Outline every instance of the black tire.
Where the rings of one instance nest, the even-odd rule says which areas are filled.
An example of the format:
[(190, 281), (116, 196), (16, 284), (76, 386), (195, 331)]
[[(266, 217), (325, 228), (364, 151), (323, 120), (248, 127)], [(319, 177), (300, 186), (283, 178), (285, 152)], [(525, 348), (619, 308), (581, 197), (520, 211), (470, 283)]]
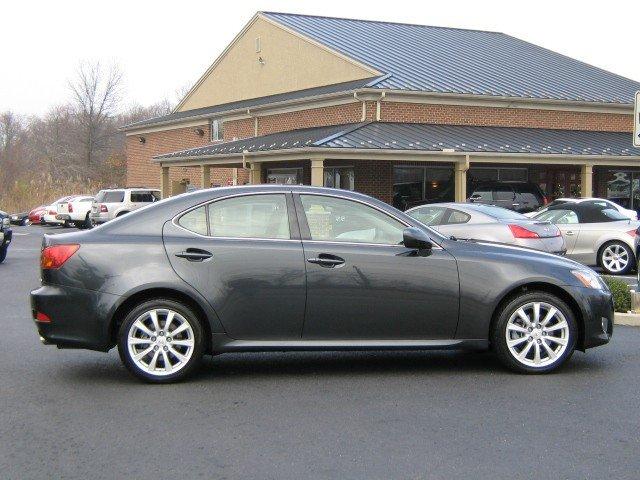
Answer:
[[(575, 317), (570, 307), (562, 300), (556, 296), (545, 292), (537, 291), (523, 293), (512, 298), (504, 303), (496, 313), (490, 337), (492, 347), (499, 359), (505, 366), (518, 373), (537, 374), (546, 373), (556, 370), (566, 362), (574, 353), (578, 331)], [(562, 324), (561, 319), (566, 320), (567, 327), (563, 334), (567, 336), (551, 342), (557, 335), (561, 335), (557, 330), (552, 333), (543, 332), (543, 328), (533, 329), (528, 333), (507, 333), (507, 327), (512, 316), (517, 315), (518, 310), (523, 307), (527, 308), (534, 303), (539, 303), (552, 306), (560, 313), (557, 324)], [(527, 348), (534, 351), (530, 353), (525, 352), (525, 360), (518, 360), (507, 343), (507, 335), (520, 335), (511, 340), (516, 341), (526, 337), (515, 349), (522, 347), (521, 353)], [(534, 357), (536, 348), (540, 351), (542, 356), (547, 356), (549, 363), (542, 362), (540, 366), (529, 365), (524, 362), (533, 362), (534, 359), (526, 358), (530, 355)], [(555, 346), (562, 352), (554, 358), (546, 352), (545, 347), (542, 342), (546, 345)], [(567, 343), (564, 348), (558, 343), (560, 340)], [(538, 325), (543, 318), (542, 313)], [(550, 322), (556, 320), (556, 316)]]
[(65, 220), (62, 225), (63, 228), (70, 228), (71, 224), (71, 222), (66, 220)]
[(27, 226), (28, 224), (28, 218), (25, 218), (21, 220), (20, 225), (21, 226)]
[[(598, 263), (605, 272), (610, 275), (625, 275), (635, 268), (636, 263), (635, 256), (632, 249), (628, 245), (623, 242), (617, 241), (610, 241), (603, 245), (599, 250), (597, 259)], [(626, 254), (627, 264), (621, 269), (616, 269), (611, 267), (605, 256), (610, 249), (616, 249), (621, 252), (624, 251), (623, 258)]]
[(6, 246), (0, 248), (0, 263), (1, 263), (5, 260), (7, 253), (8, 247)]
[(87, 213), (85, 219), (83, 223), (80, 224), (78, 224), (82, 226), (79, 228), (87, 229), (91, 229), (92, 227), (92, 223), (89, 217), (89, 213)]
[[(119, 354), (123, 363), (132, 374), (140, 379), (150, 383), (172, 383), (182, 380), (187, 377), (199, 367), (203, 356), (205, 343), (204, 330), (197, 315), (187, 306), (174, 300), (158, 298), (146, 301), (136, 306), (127, 314), (119, 328), (117, 341)], [(154, 374), (144, 369), (132, 358), (128, 343), (128, 335), (134, 323), (147, 312), (154, 310), (163, 310), (165, 309), (175, 312), (185, 320), (191, 328), (193, 344), (189, 359), (174, 373), (162, 373)], [(159, 336), (150, 338), (162, 338), (162, 342), (171, 341), (171, 337), (160, 330)], [(156, 348), (148, 354), (152, 356), (154, 352), (162, 347), (172, 359), (178, 359), (169, 352), (166, 346)], [(158, 317), (159, 326), (164, 328), (163, 319)], [(151, 342), (147, 342), (148, 346), (152, 346)], [(169, 345), (167, 342), (162, 344)]]

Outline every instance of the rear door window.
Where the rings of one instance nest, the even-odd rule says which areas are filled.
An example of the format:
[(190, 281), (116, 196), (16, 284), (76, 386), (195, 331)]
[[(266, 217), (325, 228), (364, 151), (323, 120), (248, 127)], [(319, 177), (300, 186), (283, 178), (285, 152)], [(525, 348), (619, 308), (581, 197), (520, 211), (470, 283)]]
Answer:
[(430, 226), (441, 225), (444, 215), (447, 209), (443, 207), (429, 206), (424, 206), (408, 212), (407, 211), (408, 215), (414, 218), (424, 224)]
[(216, 237), (278, 239), (290, 239), (290, 233), (289, 222), (285, 194), (261, 194), (236, 197), (220, 200), (209, 204), (208, 211), (210, 235)]
[(114, 191), (103, 191), (99, 193), (96, 197), (95, 201), (99, 203), (120, 203), (124, 201), (125, 192), (120, 190)]
[(454, 209), (449, 209), (449, 213), (450, 212), (446, 221), (446, 224), (450, 225), (455, 224), (462, 224), (467, 223), (471, 219), (470, 215), (464, 212)]

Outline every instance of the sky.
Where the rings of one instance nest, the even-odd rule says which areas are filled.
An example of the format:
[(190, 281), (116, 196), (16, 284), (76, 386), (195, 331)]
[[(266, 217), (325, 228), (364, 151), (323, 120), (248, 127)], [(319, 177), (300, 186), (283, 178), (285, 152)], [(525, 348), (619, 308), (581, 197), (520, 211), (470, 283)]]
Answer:
[(3, 40), (3, 52), (0, 58), (0, 112), (9, 110), (22, 115), (41, 115), (70, 98), (69, 82), (82, 61), (98, 61), (105, 65), (116, 63), (124, 74), (124, 99), (126, 103), (152, 104), (166, 98), (175, 102), (177, 94), (194, 83), (257, 11), (275, 11), (500, 31), (578, 59), (621, 75), (640, 81), (639, 28), (640, 2), (616, 0), (596, 2), (562, 0), (512, 1), (480, 0), (413, 1), (339, 0), (237, 0), (233, 2), (190, 0), (186, 1), (144, 0), (31, 0), (3, 2), (0, 21)]

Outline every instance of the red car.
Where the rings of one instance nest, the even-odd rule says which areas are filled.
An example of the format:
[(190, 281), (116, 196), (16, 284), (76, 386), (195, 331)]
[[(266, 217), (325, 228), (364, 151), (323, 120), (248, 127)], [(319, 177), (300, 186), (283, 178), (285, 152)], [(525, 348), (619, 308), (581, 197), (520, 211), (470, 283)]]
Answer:
[(42, 223), (42, 219), (44, 214), (46, 211), (46, 205), (43, 205), (36, 207), (30, 211), (28, 215), (29, 221), (33, 224), (38, 224)]

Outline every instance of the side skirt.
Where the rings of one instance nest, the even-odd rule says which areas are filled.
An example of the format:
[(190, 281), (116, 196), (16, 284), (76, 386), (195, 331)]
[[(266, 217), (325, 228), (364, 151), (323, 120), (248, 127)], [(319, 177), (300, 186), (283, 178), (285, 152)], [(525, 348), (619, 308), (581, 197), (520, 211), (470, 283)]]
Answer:
[(212, 349), (213, 353), (232, 352), (256, 352), (279, 351), (347, 351), (370, 350), (447, 350), (451, 349), (466, 350), (486, 350), (490, 347), (487, 339), (477, 339), (423, 340), (301, 340), (238, 340), (232, 339), (222, 334), (213, 334), (212, 339)]

